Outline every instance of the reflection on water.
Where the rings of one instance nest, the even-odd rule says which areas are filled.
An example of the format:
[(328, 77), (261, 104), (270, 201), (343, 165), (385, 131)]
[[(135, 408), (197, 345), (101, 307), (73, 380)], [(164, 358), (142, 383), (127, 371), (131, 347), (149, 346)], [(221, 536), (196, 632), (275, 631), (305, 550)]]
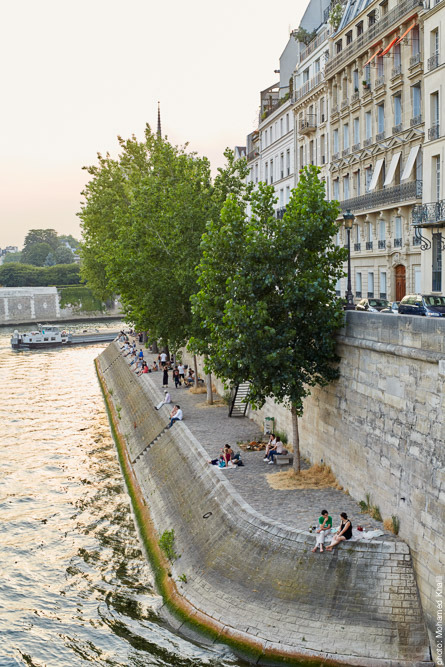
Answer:
[[(0, 405), (0, 506), (1, 528), (0, 566), (0, 666), (70, 667), (90, 663), (113, 666), (171, 665), (176, 667), (206, 665), (242, 665), (224, 646), (210, 647), (188, 641), (174, 633), (158, 614), (162, 601), (153, 588), (153, 576), (141, 549), (133, 521), (128, 497), (122, 479), (92, 361), (104, 346), (21, 352), (12, 352), (9, 344), (10, 330), (0, 329), (0, 379), (2, 390)], [(108, 327), (114, 331), (118, 325), (109, 323)]]

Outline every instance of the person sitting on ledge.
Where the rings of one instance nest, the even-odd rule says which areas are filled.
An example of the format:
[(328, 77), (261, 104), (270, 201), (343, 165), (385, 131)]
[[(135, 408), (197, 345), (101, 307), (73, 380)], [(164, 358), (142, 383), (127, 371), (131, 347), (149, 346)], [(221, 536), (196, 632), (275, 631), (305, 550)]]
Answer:
[(168, 391), (169, 390), (164, 390), (164, 399), (154, 408), (157, 410), (159, 410), (163, 405), (171, 403), (171, 397)]
[(268, 457), (270, 449), (274, 448), (276, 443), (276, 437), (274, 433), (270, 433), (269, 440), (266, 446), (264, 461), (269, 461)]
[(274, 464), (274, 456), (277, 456), (287, 454), (287, 450), (285, 449), (283, 444), (279, 437), (277, 437), (275, 444), (269, 451), (267, 458), (268, 458), (268, 463), (270, 464)]
[(326, 535), (328, 531), (332, 528), (332, 517), (328, 513), (327, 509), (323, 509), (319, 518), (319, 527), (317, 531), (316, 544), (312, 551), (314, 554), (319, 546), (320, 553), (322, 553)]
[(352, 536), (352, 523), (348, 518), (346, 513), (342, 512), (340, 515), (341, 519), (341, 523), (338, 531), (334, 536), (330, 545), (325, 549), (328, 551), (332, 551), (332, 549), (342, 541), (349, 540)]
[(177, 421), (181, 421), (183, 418), (183, 413), (179, 405), (175, 405), (170, 416), (170, 423), (168, 427), (169, 428), (171, 428), (173, 424)]

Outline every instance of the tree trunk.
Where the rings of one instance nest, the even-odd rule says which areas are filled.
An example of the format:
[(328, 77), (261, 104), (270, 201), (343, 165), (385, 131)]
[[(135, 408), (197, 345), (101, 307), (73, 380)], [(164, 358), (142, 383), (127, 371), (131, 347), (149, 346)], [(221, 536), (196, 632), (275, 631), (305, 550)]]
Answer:
[(294, 469), (298, 474), (301, 470), (300, 451), (299, 440), (298, 417), (296, 408), (293, 404), (291, 408), (292, 422), (292, 430), (293, 450), (294, 456), (293, 465)]
[[(209, 405), (213, 405), (212, 381), (212, 377), (211, 373), (207, 373), (209, 374), (206, 374), (206, 380), (207, 398), (207, 402)], [(205, 357), (207, 361), (207, 354)]]
[(156, 339), (154, 340), (152, 344), (152, 353), (154, 354), (158, 354), (159, 352)]
[(147, 332), (145, 331), (143, 332), (142, 333), (142, 344), (144, 344), (144, 346), (147, 342)]
[(193, 357), (194, 364), (195, 382), (195, 387), (198, 388), (198, 375), (197, 358), (195, 354)]

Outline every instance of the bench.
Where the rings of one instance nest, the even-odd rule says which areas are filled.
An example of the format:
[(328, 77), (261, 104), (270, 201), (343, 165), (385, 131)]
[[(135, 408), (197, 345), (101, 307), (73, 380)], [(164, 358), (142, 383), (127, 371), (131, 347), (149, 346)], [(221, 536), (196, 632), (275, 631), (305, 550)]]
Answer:
[(293, 461), (293, 456), (292, 452), (287, 454), (283, 454), (274, 456), (274, 461), (276, 465), (288, 465), (286, 464), (292, 465)]

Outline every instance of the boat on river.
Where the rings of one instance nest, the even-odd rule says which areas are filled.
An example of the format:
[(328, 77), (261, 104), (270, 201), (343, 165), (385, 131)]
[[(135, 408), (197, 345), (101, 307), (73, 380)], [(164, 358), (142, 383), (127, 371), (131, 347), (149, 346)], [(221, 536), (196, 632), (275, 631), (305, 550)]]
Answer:
[(118, 332), (96, 332), (90, 333), (85, 331), (81, 334), (73, 334), (67, 330), (55, 325), (39, 325), (37, 329), (29, 332), (20, 332), (16, 329), (11, 337), (11, 345), (13, 349), (20, 350), (39, 349), (66, 346), (79, 345), (93, 343), (110, 342), (118, 336)]

